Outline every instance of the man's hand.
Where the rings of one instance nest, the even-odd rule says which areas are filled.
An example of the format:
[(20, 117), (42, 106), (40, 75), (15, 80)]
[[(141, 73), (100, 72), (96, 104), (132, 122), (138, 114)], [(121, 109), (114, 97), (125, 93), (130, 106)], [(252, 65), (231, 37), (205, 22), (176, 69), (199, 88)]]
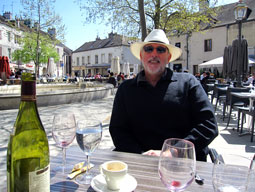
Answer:
[(143, 155), (156, 156), (158, 156), (159, 158), (161, 151), (159, 150), (151, 150), (147, 151), (141, 154)]
[[(167, 150), (163, 152), (162, 156), (167, 157), (178, 157), (178, 153), (176, 149), (169, 149), (171, 150)], [(161, 150), (149, 150), (149, 151), (142, 153), (142, 155), (157, 156), (159, 157), (161, 153)]]

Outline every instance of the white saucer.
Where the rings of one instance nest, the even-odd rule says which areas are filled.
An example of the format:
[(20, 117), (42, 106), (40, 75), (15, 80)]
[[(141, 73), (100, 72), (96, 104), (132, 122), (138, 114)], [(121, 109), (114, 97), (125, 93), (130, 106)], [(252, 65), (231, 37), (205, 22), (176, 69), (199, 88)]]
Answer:
[[(107, 185), (104, 176), (101, 174), (99, 174), (92, 179), (91, 183), (91, 187), (97, 192), (113, 192), (111, 189), (110, 191), (107, 187)], [(132, 176), (128, 174), (127, 175), (123, 184), (120, 189), (120, 190), (114, 192), (129, 192), (135, 190), (137, 183), (136, 179)]]

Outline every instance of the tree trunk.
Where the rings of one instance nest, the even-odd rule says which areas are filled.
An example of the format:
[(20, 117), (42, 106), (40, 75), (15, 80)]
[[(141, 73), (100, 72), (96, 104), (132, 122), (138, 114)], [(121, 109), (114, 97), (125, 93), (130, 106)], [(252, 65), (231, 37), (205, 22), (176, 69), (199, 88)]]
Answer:
[(156, 0), (155, 13), (154, 19), (155, 29), (159, 29), (160, 27), (160, 7), (161, 3), (160, 5), (160, 0)]
[(38, 14), (39, 18), (37, 26), (37, 34), (36, 49), (36, 59), (35, 68), (35, 72), (37, 79), (39, 76), (39, 69), (40, 71), (39, 64), (39, 55), (40, 41), (39, 43), (40, 35), (40, 5), (38, 1)]
[(138, 0), (139, 13), (140, 17), (140, 23), (142, 34), (142, 41), (144, 41), (144, 39), (145, 39), (147, 35), (146, 24), (145, 16), (144, 7), (144, 0)]

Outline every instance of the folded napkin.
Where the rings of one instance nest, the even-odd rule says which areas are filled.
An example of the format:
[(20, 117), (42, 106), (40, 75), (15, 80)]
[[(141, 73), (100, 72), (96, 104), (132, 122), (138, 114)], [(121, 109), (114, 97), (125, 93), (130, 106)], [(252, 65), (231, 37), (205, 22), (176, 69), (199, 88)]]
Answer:
[[(79, 162), (81, 163), (76, 164), (72, 170), (70, 174), (68, 174), (68, 178), (71, 179), (75, 178), (76, 176), (87, 171), (87, 166), (83, 166), (84, 164), (84, 162)], [(90, 163), (89, 169), (90, 169), (95, 166), (93, 165), (95, 164)]]

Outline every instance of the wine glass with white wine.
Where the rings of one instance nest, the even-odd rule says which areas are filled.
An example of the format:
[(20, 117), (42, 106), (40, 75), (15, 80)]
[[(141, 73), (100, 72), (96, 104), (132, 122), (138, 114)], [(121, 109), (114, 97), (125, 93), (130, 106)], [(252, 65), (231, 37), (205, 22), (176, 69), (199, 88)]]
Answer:
[(195, 176), (196, 166), (196, 160), (194, 144), (192, 142), (182, 139), (172, 138), (164, 141), (164, 143), (161, 151), (158, 169), (160, 178), (162, 182), (167, 188), (170, 192), (177, 192), (184, 191), (193, 181)]
[[(78, 144), (80, 148), (85, 154), (87, 158), (87, 167), (90, 167), (90, 157), (94, 151), (100, 143), (102, 136), (102, 125), (100, 121), (96, 119), (90, 118), (89, 118), (82, 120), (78, 121), (78, 126), (76, 132), (76, 139)], [(91, 180), (95, 175), (88, 169), (85, 173), (76, 177), (76, 181), (81, 184), (90, 184)]]
[(58, 146), (62, 148), (63, 160), (63, 164), (59, 166), (54, 167), (51, 169), (55, 172), (59, 172), (60, 171), (64, 173), (65, 174), (70, 173), (71, 169), (72, 171), (72, 166), (66, 166), (66, 149), (73, 141), (75, 137), (76, 133), (76, 124), (75, 115), (72, 113), (59, 113), (55, 115), (54, 116), (53, 121), (52, 134), (53, 138), (57, 145)]

